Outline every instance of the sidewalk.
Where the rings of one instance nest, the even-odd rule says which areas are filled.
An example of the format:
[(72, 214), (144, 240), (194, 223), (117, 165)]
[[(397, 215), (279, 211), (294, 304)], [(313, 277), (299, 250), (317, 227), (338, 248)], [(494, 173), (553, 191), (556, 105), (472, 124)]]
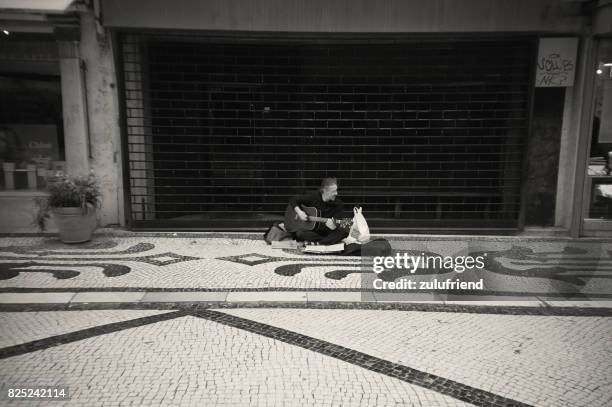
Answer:
[[(8, 388), (50, 386), (66, 389), (70, 397), (57, 405), (84, 406), (424, 406), (428, 407), (503, 406), (609, 406), (612, 401), (612, 313), (610, 240), (549, 238), (453, 236), (386, 236), (395, 250), (444, 255), (487, 253), (483, 277), (485, 289), (474, 292), (429, 291), (397, 292), (367, 288), (374, 273), (361, 265), (361, 257), (311, 256), (292, 250), (271, 249), (258, 234), (186, 233), (133, 233), (103, 229), (86, 245), (64, 245), (52, 236), (17, 235), (0, 237), (0, 376), (2, 405), (49, 406), (49, 399), (6, 399)], [(389, 282), (404, 277), (426, 282), (439, 274), (419, 269), (408, 275), (403, 270), (379, 273), (380, 279)], [(456, 274), (443, 272), (439, 276), (456, 278)]]
[[(90, 242), (78, 245), (64, 245), (53, 236), (29, 235), (0, 237), (0, 304), (60, 304), (137, 303), (141, 304), (198, 302), (220, 304), (265, 303), (283, 303), (313, 306), (323, 303), (361, 303), (375, 307), (387, 304), (424, 303), (443, 305), (471, 305), (490, 306), (612, 308), (612, 239), (585, 239), (491, 236), (385, 236), (396, 250), (445, 255), (486, 253), (485, 269), (479, 272), (485, 282), (484, 289), (476, 291), (414, 290), (409, 291), (377, 290), (368, 284), (360, 256), (308, 255), (289, 249), (274, 249), (263, 241), (258, 233), (134, 233), (104, 228)], [(426, 281), (432, 279), (432, 271), (419, 270), (415, 273), (381, 274), (389, 282), (405, 277)], [(462, 274), (441, 274), (439, 278), (474, 277), (474, 272)]]

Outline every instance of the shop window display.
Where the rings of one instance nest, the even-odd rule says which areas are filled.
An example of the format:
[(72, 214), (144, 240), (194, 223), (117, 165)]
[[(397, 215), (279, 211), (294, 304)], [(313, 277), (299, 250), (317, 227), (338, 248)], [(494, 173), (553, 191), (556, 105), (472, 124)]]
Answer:
[(31, 190), (44, 188), (45, 179), (54, 172), (64, 168), (61, 93), (59, 77), (27, 77), (4, 75), (0, 77), (0, 161), (1, 165), (0, 188), (4, 190)]

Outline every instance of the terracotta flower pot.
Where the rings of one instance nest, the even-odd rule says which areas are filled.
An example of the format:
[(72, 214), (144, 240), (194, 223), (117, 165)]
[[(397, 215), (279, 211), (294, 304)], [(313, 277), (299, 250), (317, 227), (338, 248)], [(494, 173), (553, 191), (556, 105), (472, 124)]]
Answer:
[(52, 209), (53, 218), (58, 229), (60, 240), (65, 243), (79, 243), (91, 240), (92, 234), (96, 227), (96, 208), (92, 206), (88, 206), (85, 214), (81, 207), (61, 207)]

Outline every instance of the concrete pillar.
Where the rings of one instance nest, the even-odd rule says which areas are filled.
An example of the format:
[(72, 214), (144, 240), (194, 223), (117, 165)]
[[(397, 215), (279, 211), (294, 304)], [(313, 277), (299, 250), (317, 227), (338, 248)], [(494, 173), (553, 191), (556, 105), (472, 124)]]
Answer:
[(85, 175), (89, 173), (89, 155), (87, 114), (85, 86), (81, 69), (81, 62), (78, 41), (58, 41), (60, 65), (64, 133), (66, 166), (67, 172), (74, 175)]
[(86, 96), (89, 121), (91, 152), (90, 164), (99, 181), (102, 201), (98, 216), (100, 225), (105, 226), (116, 224), (125, 225), (123, 196), (122, 159), (119, 119), (119, 105), (117, 91), (115, 67), (110, 34), (102, 28), (96, 26), (96, 21), (92, 9), (80, 14), (81, 35), (80, 48), (80, 55), (85, 67), (84, 74), (87, 92)]
[(584, 202), (584, 185), (588, 164), (592, 125), (593, 89), (593, 73), (592, 69), (594, 49), (592, 36), (584, 36), (581, 57), (581, 61), (576, 78), (580, 78), (574, 94), (574, 111), (571, 128), (574, 135), (570, 146), (568, 146), (574, 154), (573, 161), (574, 167), (573, 179), (570, 179), (573, 195), (568, 214), (571, 221), (569, 227), (572, 237), (578, 237), (582, 234)]
[(593, 40), (589, 34), (582, 36), (579, 52), (576, 76), (574, 86), (567, 88), (566, 93), (562, 125), (555, 216), (555, 226), (564, 228), (570, 232), (573, 237), (578, 237), (580, 233), (582, 217), (583, 184), (586, 174), (586, 169), (588, 157), (588, 149), (591, 133), (589, 128), (592, 97), (592, 74), (590, 65), (592, 56)]
[(571, 226), (573, 196), (575, 192), (575, 187), (574, 182), (576, 167), (576, 149), (578, 141), (578, 132), (575, 122), (575, 111), (578, 107), (574, 97), (575, 87), (567, 87), (565, 94), (565, 98), (562, 123), (560, 143), (560, 151), (558, 171), (555, 213), (555, 226), (568, 230)]

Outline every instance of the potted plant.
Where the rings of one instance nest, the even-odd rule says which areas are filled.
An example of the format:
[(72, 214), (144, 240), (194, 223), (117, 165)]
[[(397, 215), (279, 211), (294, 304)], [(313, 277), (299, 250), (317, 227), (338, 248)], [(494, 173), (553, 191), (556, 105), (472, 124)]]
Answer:
[(96, 210), (100, 203), (100, 194), (99, 187), (94, 174), (90, 172), (89, 176), (71, 176), (59, 173), (47, 180), (47, 186), (48, 196), (36, 198), (37, 213), (34, 221), (41, 231), (45, 230), (48, 219), (52, 215), (59, 232), (60, 240), (65, 243), (77, 243), (89, 241), (96, 226)]

